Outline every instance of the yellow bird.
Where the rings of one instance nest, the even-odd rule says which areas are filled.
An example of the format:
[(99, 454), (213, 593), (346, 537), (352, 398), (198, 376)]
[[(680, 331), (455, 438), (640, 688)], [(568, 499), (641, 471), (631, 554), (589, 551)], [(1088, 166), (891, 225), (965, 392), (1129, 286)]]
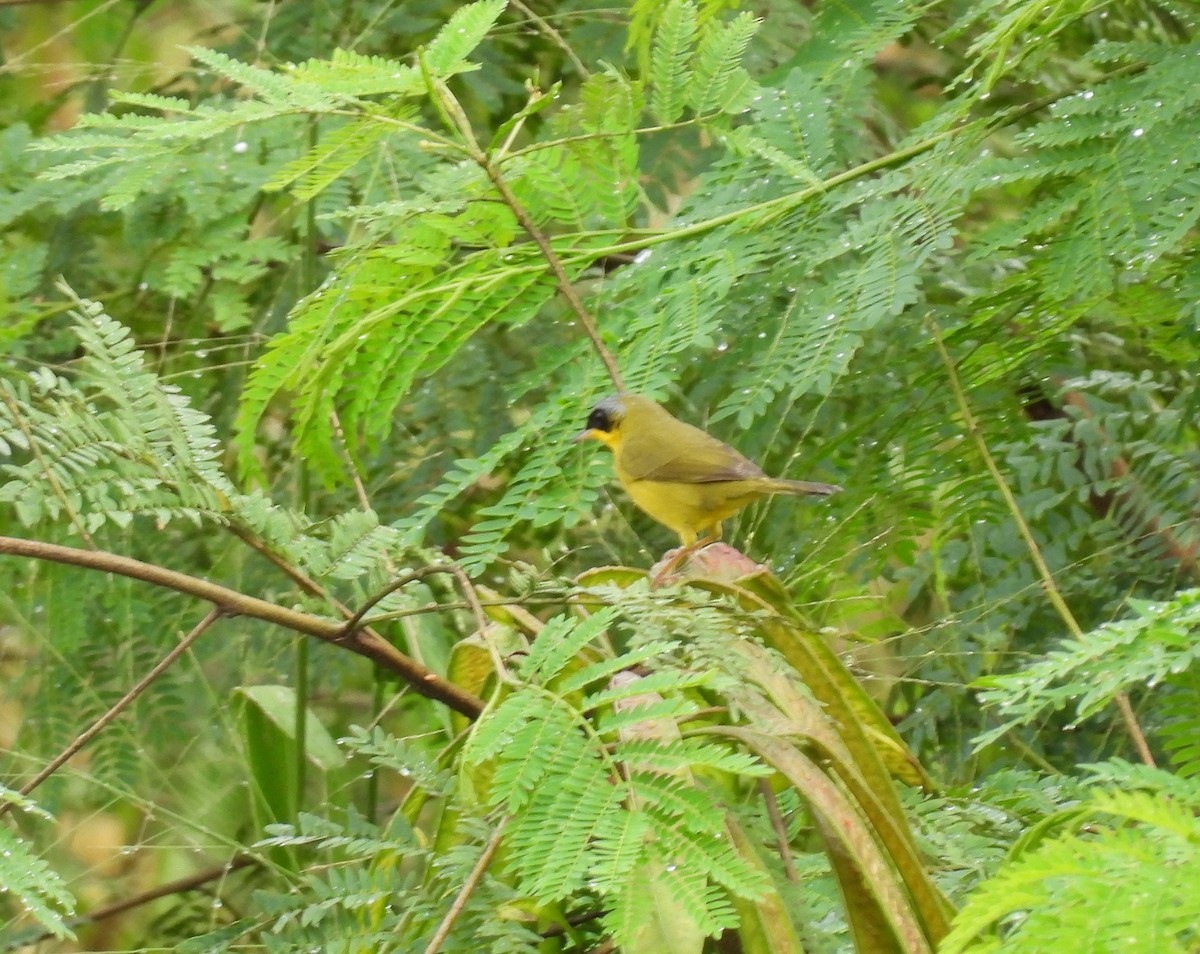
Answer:
[(678, 534), (686, 551), (720, 537), (721, 521), (755, 500), (772, 494), (807, 495), (831, 495), (842, 488), (829, 484), (771, 478), (739, 452), (696, 427), (679, 420), (655, 402), (643, 396), (625, 393), (605, 398), (592, 409), (585, 428), (574, 440), (599, 440), (613, 451), (616, 477), (637, 507)]

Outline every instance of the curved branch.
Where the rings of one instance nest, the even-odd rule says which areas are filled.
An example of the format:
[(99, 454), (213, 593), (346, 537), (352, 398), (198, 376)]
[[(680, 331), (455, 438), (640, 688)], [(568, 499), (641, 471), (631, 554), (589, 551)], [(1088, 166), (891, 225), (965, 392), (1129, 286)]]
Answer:
[(225, 613), (263, 620), (348, 649), (399, 675), (421, 695), (443, 703), (472, 720), (484, 710), (482, 700), (403, 654), (378, 634), (368, 631), (347, 634), (343, 623), (292, 610), (201, 579), (130, 558), (102, 551), (91, 551), (19, 538), (0, 537), (0, 554), (9, 554), (94, 569), (137, 579), (207, 601)]
[(407, 585), (431, 575), (451, 572), (450, 566), (436, 564), (420, 568), (404, 575), (392, 581), (384, 588), (370, 597), (348, 620), (344, 626), (344, 632), (348, 635), (355, 633), (362, 624), (363, 619), (371, 609), (388, 596)]

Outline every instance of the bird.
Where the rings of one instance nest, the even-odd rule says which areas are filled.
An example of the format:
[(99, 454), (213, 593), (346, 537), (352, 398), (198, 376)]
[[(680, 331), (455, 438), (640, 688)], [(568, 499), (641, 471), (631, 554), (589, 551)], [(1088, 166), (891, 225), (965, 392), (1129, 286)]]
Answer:
[(621, 393), (606, 397), (592, 408), (584, 429), (575, 436), (574, 441), (597, 440), (612, 450), (616, 477), (636, 507), (680, 536), (682, 555), (720, 538), (722, 521), (759, 498), (775, 494), (828, 496), (843, 489), (831, 484), (769, 477), (741, 453), (695, 426), (679, 420), (653, 400), (637, 394)]

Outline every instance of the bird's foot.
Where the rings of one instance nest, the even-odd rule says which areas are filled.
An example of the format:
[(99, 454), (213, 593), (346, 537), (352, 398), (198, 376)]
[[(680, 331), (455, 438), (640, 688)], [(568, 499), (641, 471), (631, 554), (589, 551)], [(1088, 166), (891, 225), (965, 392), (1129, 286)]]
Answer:
[(674, 572), (691, 554), (695, 552), (696, 544), (674, 548), (665, 552), (660, 560), (651, 568), (650, 585), (651, 590), (657, 589), (670, 582), (674, 582), (683, 575)]
[(651, 589), (678, 582), (687, 577), (698, 577), (723, 582), (730, 582), (766, 569), (763, 565), (756, 563), (732, 546), (718, 541), (705, 544), (701, 542), (667, 551), (662, 558), (651, 570)]

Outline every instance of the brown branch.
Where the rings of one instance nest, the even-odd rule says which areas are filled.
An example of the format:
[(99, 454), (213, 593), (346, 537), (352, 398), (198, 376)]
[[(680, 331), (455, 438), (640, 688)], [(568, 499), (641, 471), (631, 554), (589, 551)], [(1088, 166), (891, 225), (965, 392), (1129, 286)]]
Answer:
[(421, 695), (440, 702), (469, 718), (476, 718), (483, 710), (482, 700), (421, 665), (369, 630), (347, 634), (343, 623), (314, 616), (276, 605), (201, 579), (129, 558), (102, 551), (89, 551), (19, 538), (0, 537), (0, 554), (11, 554), (93, 569), (137, 579), (208, 601), (227, 615), (241, 615), (266, 621), (348, 649), (399, 675)]
[[(123, 712), (130, 705), (224, 613), (220, 608), (214, 608), (171, 650), (140, 680), (90, 726), (80, 734), (28, 782), (19, 789), (20, 795), (28, 795), (54, 773)], [(0, 816), (13, 807), (13, 802), (0, 803)]]
[[(249, 855), (241, 854), (234, 856), (229, 862), (164, 884), (95, 910), (71, 920), (67, 926), (74, 929), (106, 919), (168, 896), (189, 892), (240, 869), (259, 864), (259, 860)], [(36, 938), (29, 939), (28, 943), (33, 944), (54, 938), (52, 932), (47, 931)]]
[(504, 818), (500, 821), (455, 899), (426, 948), (423, 954), (436, 954), (445, 940), (472, 893), (479, 883), (499, 846), (502, 834), (508, 819)]

